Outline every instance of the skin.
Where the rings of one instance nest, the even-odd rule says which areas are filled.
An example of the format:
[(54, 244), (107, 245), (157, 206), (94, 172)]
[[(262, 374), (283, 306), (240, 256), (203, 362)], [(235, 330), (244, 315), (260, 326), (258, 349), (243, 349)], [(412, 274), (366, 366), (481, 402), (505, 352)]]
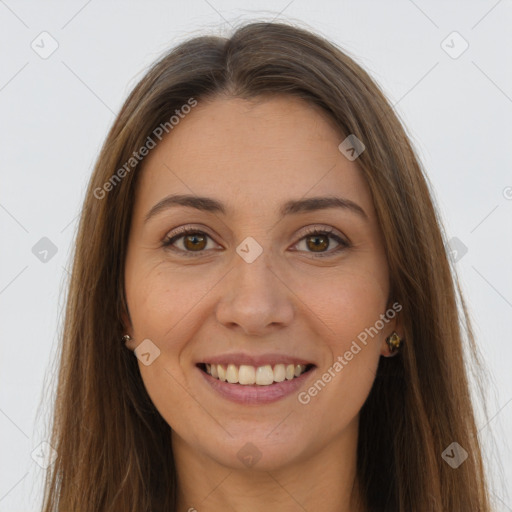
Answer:
[[(376, 322), (389, 306), (389, 274), (384, 248), (369, 189), (355, 161), (349, 161), (337, 148), (344, 137), (320, 108), (293, 97), (282, 96), (248, 101), (226, 97), (200, 102), (146, 158), (136, 193), (126, 264), (125, 283), (130, 318), (125, 318), (126, 332), (134, 339), (126, 344), (132, 351), (145, 339), (150, 339), (161, 352), (148, 367), (139, 360), (140, 373), (151, 400), (172, 429), (170, 434), (179, 481), (178, 510), (225, 511), (364, 511), (357, 501), (356, 454), (359, 412), (371, 389), (380, 356), (390, 356), (384, 339), (394, 330), (401, 334), (397, 319), (391, 320), (358, 352), (308, 404), (299, 403), (296, 393), (267, 405), (240, 405), (219, 396), (204, 380), (195, 364), (217, 354), (232, 352), (292, 354), (312, 362), (317, 366), (301, 389), (307, 391), (349, 348), (358, 335)], [(287, 200), (333, 195), (352, 200), (365, 211), (367, 219), (348, 209), (333, 208), (278, 217), (278, 207)], [(168, 194), (191, 194), (215, 198), (226, 205), (227, 214), (205, 212), (180, 205), (161, 212), (144, 224), (145, 214)], [(184, 237), (174, 241), (175, 253), (161, 244), (181, 226), (190, 226), (210, 236), (198, 248)], [(263, 253), (250, 265), (236, 253), (237, 246), (250, 235), (262, 246)], [(335, 253), (340, 243), (323, 235), (315, 252), (315, 237), (305, 233), (308, 226), (328, 229), (351, 242), (349, 247)], [(244, 465), (236, 454), (250, 441), (262, 456), (252, 467)]]

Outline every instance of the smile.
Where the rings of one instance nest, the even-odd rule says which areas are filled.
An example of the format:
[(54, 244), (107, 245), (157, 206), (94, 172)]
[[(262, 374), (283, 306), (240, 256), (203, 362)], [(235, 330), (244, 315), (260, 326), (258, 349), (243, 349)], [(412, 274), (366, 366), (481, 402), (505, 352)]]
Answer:
[(314, 365), (310, 364), (306, 365), (302, 364), (286, 364), (282, 363), (273, 365), (268, 364), (263, 366), (241, 365), (237, 365), (232, 363), (226, 364), (218, 364), (202, 363), (198, 367), (215, 379), (232, 384), (268, 386), (288, 380), (292, 380), (299, 377), (304, 373), (310, 370)]

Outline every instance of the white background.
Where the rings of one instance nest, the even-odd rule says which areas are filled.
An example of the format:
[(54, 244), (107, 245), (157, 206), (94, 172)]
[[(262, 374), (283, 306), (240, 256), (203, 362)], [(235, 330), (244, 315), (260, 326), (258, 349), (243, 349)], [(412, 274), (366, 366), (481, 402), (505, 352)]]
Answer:
[[(456, 265), (475, 325), (477, 339), (491, 377), (488, 393), (489, 419), (479, 419), (479, 427), (496, 485), (493, 495), (497, 510), (512, 511), (512, 498), (505, 482), (512, 482), (512, 451), (509, 445), (512, 431), (512, 271), (512, 177), (510, 155), (512, 136), (512, 8), (510, 0), (450, 2), (418, 0), (373, 1), (282, 0), (278, 1), (188, 0), (184, 2), (82, 1), (50, 2), (0, 0), (0, 156), (1, 160), (0, 219), (2, 232), (0, 258), (0, 306), (2, 325), (0, 364), (0, 512), (39, 510), (43, 471), (31, 457), (31, 453), (44, 439), (44, 422), (49, 413), (41, 404), (57, 345), (70, 250), (85, 189), (102, 142), (120, 107), (149, 64), (170, 47), (191, 36), (209, 32), (228, 36), (232, 25), (248, 19), (296, 21), (335, 41), (367, 69), (384, 90), (403, 120), (432, 183), (449, 238), (458, 237), (469, 250)], [(470, 44), (467, 50), (454, 60), (440, 44), (455, 30)], [(49, 237), (59, 251), (44, 264), (31, 251), (41, 237)], [(32, 41), (48, 49), (51, 40), (41, 43), (43, 30), (58, 42), (58, 49), (45, 60), (31, 48)], [(443, 44), (453, 46), (452, 53), (463, 47), (455, 35)]]

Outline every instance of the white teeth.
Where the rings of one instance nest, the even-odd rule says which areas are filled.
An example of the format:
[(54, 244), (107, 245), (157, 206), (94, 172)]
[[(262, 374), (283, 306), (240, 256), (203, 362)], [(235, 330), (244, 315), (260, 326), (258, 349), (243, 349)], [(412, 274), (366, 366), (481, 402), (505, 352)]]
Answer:
[(261, 366), (257, 368), (256, 373), (256, 384), (261, 385), (268, 385), (272, 384), (274, 379), (273, 370), (270, 365), (264, 365), (266, 366)]
[(251, 385), (255, 384), (256, 380), (256, 371), (253, 366), (245, 365), (241, 365), (239, 368), (239, 378), (238, 383), (245, 385)]
[(225, 382), (233, 384), (238, 383), (242, 385), (255, 385), (267, 386), (277, 382), (282, 382), (285, 380), (291, 380), (305, 372), (306, 365), (280, 364), (276, 364), (272, 369), (272, 365), (267, 365), (256, 367), (249, 365), (242, 365), (238, 366), (233, 364), (223, 365), (211, 364), (205, 363), (206, 372), (213, 377)]
[(286, 376), (286, 372), (284, 364), (278, 364), (274, 366), (274, 372), (273, 370), (274, 377), (273, 377), (275, 382), (280, 382), (284, 381)]
[(227, 367), (226, 376), (226, 380), (230, 383), (237, 383), (239, 375), (238, 374), (238, 368), (233, 364), (229, 364)]

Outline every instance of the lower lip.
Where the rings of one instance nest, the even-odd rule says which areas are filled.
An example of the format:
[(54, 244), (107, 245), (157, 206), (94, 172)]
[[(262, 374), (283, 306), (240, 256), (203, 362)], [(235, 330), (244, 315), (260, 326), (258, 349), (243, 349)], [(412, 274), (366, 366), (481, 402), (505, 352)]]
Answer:
[(197, 368), (207, 383), (218, 393), (225, 398), (234, 402), (247, 405), (254, 405), (265, 404), (275, 402), (297, 391), (314, 372), (315, 366), (308, 371), (292, 379), (266, 386), (256, 385), (247, 385), (233, 384), (216, 379), (199, 368)]

